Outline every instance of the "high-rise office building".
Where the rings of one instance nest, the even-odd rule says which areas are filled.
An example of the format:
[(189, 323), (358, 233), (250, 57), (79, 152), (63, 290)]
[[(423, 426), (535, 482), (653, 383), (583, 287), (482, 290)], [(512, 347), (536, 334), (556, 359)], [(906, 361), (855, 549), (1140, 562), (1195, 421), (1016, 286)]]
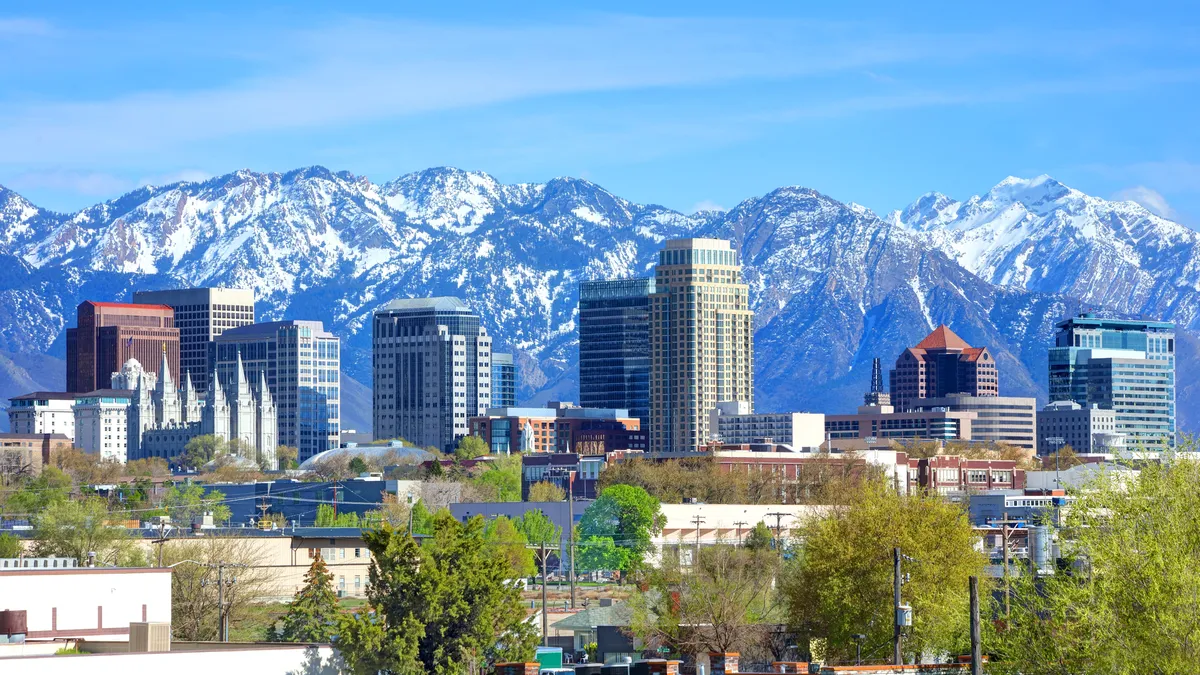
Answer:
[(481, 325), (479, 316), (457, 297), (440, 297), (396, 300), (374, 313), (373, 345), (373, 432), (376, 439), (402, 438), (420, 446), (433, 446), (444, 451), (452, 451), (458, 439), (469, 433), (468, 419), (484, 414), (492, 405), (492, 366), (491, 339)]
[(275, 408), (278, 430), (276, 437), (279, 444), (297, 448), (300, 461), (340, 445), (340, 339), (324, 329), (321, 321), (288, 320), (228, 328), (210, 344), (210, 358), (225, 396), (234, 397), (243, 387), (249, 387), (254, 401), (265, 400), (260, 391), (265, 382)]
[(516, 407), (516, 396), (517, 374), (512, 353), (506, 353), (492, 352), (492, 388), (491, 407)]
[(174, 325), (179, 330), (180, 346), (179, 380), (183, 381), (185, 375), (190, 375), (193, 386), (200, 392), (207, 392), (211, 365), (208, 361), (209, 353), (208, 343), (227, 329), (255, 323), (253, 290), (247, 289), (212, 288), (183, 289), (134, 292), (134, 303), (167, 305), (174, 309)]
[(650, 401), (650, 298), (655, 290), (655, 280), (649, 278), (581, 282), (580, 287), (579, 314), (579, 348), (580, 402), (583, 407), (625, 409), (640, 419), (644, 429), (649, 425)]
[(179, 331), (174, 325), (174, 312), (170, 306), (158, 304), (134, 304), (85, 301), (78, 306), (76, 327), (66, 330), (66, 388), (69, 393), (88, 393), (108, 386), (113, 373), (120, 371), (125, 362), (132, 357), (145, 364), (148, 371), (156, 374), (164, 351), (172, 372), (178, 372), (180, 353)]
[(895, 367), (890, 373), (890, 396), (892, 405), (899, 411), (913, 410), (923, 405), (920, 399), (942, 397), (958, 393), (976, 396), (998, 396), (998, 375), (995, 361), (986, 347), (973, 347), (944, 325), (940, 325), (914, 347), (907, 349), (898, 357)]
[(656, 266), (655, 291), (651, 296), (650, 335), (651, 354), (650, 407), (650, 448), (652, 452), (686, 452), (699, 450), (710, 437), (709, 412), (721, 401), (741, 401), (753, 404), (753, 312), (749, 309), (748, 286), (742, 281), (741, 266), (729, 240), (692, 238), (667, 241)]
[(1049, 349), (1049, 392), (1051, 401), (1073, 401), (1085, 407), (1093, 404), (1115, 412), (1115, 433), (1124, 434), (1129, 450), (1164, 450), (1176, 445), (1175, 376), (1175, 325), (1168, 322), (1108, 319), (1088, 313), (1058, 323), (1054, 346)]

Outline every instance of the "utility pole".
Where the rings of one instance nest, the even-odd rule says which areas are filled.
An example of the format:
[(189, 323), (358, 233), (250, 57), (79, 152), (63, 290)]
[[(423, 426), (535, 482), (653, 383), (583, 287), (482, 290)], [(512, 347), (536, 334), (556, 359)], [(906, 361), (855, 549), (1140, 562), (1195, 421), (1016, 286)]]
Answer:
[(159, 538), (152, 542), (158, 546), (158, 553), (157, 557), (158, 561), (158, 567), (163, 567), (163, 546), (168, 540), (165, 535), (166, 521), (160, 518), (159, 527)]
[(573, 483), (576, 472), (571, 470), (568, 475), (568, 491), (567, 491), (569, 510), (569, 538), (568, 542), (570, 561), (570, 605), (571, 609), (575, 609), (576, 605), (576, 586), (575, 563), (575, 545), (574, 528), (573, 505)]
[(777, 550), (781, 549), (781, 521), (782, 517), (792, 515), (788, 513), (774, 512), (765, 514), (766, 517), (775, 517), (777, 522), (776, 523), (775, 531), (776, 537), (776, 548)]
[(749, 523), (745, 521), (738, 521), (733, 524), (737, 527), (738, 546), (741, 546), (743, 542), (742, 535), (742, 528)]
[(224, 569), (223, 562), (218, 562), (218, 601), (219, 623), (219, 630), (222, 642), (227, 642), (227, 635), (226, 616), (224, 608), (224, 582), (223, 571)]
[(542, 618), (542, 646), (548, 646), (547, 588), (547, 554), (545, 541), (542, 541), (540, 545), (541, 560), (542, 566), (541, 608)]
[(971, 669), (971, 675), (982, 675), (982, 657), (978, 577), (970, 575), (969, 580), (970, 608), (970, 635), (972, 652)]
[(902, 648), (902, 627), (900, 623), (901, 591), (902, 580), (901, 575), (901, 551), (899, 547), (895, 547), (893, 551), (894, 565), (894, 609), (893, 664), (898, 665), (903, 665)]
[(698, 515), (693, 517), (692, 521), (696, 527), (696, 533), (695, 552), (692, 564), (694, 565), (698, 564), (700, 539), (700, 525), (706, 520), (702, 517)]
[(1009, 567), (1010, 563), (1009, 554), (1009, 524), (1006, 510), (1003, 514), (1003, 519), (1001, 527), (1002, 531), (1003, 561), (1004, 569), (1003, 573), (1004, 589), (1004, 608), (1006, 621), (1010, 616), (1010, 598), (1011, 594), (1009, 576)]

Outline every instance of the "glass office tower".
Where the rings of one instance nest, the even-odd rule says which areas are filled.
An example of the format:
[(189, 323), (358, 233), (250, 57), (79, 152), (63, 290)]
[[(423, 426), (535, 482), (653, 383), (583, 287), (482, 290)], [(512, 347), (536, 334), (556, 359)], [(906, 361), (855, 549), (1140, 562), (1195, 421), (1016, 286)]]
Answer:
[(580, 365), (580, 403), (585, 408), (627, 409), (631, 416), (640, 418), (643, 430), (648, 427), (650, 402), (650, 296), (656, 291), (654, 278), (581, 282), (579, 307)]
[(422, 447), (433, 446), (445, 452), (452, 452), (458, 440), (469, 433), (468, 419), (484, 414), (492, 405), (492, 366), (491, 341), (478, 315), (462, 300), (451, 296), (394, 300), (375, 313), (373, 319), (373, 430), (376, 439), (402, 438)]
[(512, 353), (506, 353), (492, 352), (492, 391), (491, 406), (495, 408), (516, 406), (516, 383), (517, 375)]
[(237, 391), (237, 362), (240, 354), (247, 380), (257, 396), (261, 373), (265, 374), (267, 384), (276, 406), (278, 443), (298, 448), (299, 461), (340, 446), (340, 339), (324, 329), (320, 321), (289, 320), (254, 324), (227, 329), (210, 343), (210, 361), (225, 391)]
[(1054, 346), (1049, 351), (1049, 390), (1051, 402), (1073, 401), (1085, 407), (1091, 404), (1115, 411), (1116, 433), (1125, 434), (1127, 447), (1132, 450), (1161, 450), (1173, 448), (1176, 442), (1175, 381), (1175, 325), (1167, 322), (1099, 318), (1091, 313), (1058, 322)]

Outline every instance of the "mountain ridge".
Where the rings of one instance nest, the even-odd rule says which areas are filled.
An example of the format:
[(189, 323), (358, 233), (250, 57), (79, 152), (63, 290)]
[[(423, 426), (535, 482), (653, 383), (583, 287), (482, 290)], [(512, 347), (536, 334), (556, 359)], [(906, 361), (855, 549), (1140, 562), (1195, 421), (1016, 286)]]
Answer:
[[(939, 323), (947, 323), (972, 344), (988, 344), (999, 361), (1003, 394), (1045, 396), (1045, 353), (1055, 322), (1086, 307), (1127, 315), (1154, 312), (1194, 331), (1200, 312), (1200, 237), (1137, 206), (1090, 197), (1049, 177), (1004, 179), (987, 193), (961, 201), (933, 192), (882, 218), (854, 202), (843, 203), (808, 187), (786, 185), (726, 209), (684, 214), (656, 204), (637, 204), (584, 179), (560, 177), (541, 183), (504, 184), (486, 172), (436, 166), (377, 184), (360, 175), (316, 165), (279, 173), (242, 169), (210, 179), (144, 187), (67, 215), (41, 209), (11, 190), (0, 188), (0, 260), (0, 351), (62, 356), (62, 334), (77, 302), (90, 297), (128, 301), (134, 288), (216, 285), (254, 287), (261, 319), (318, 318), (343, 338), (343, 372), (370, 385), (369, 313), (394, 297), (461, 294), (479, 310), (498, 347), (517, 352), (524, 400), (539, 400), (539, 393), (572, 394), (577, 356), (577, 285), (583, 279), (649, 275), (662, 240), (683, 235), (731, 238), (742, 257), (756, 315), (757, 408), (847, 410), (858, 404), (874, 355), (889, 361)], [(1200, 415), (1200, 393), (1181, 387), (1180, 421)], [(1180, 371), (1194, 339), (1181, 339)]]

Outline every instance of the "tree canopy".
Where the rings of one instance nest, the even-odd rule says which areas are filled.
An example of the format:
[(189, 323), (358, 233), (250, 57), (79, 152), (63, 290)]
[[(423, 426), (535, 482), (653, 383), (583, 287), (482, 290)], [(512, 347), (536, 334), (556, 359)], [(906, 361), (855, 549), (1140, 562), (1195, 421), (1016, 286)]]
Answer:
[(530, 486), (529, 492), (528, 501), (533, 502), (557, 502), (566, 500), (566, 491), (561, 487), (553, 483), (543, 481), (539, 481)]
[(1007, 673), (1082, 675), (1106, 673), (1192, 673), (1200, 662), (1200, 525), (1200, 464), (1191, 459), (1168, 459), (1143, 465), (1135, 478), (1122, 478), (1127, 472), (1102, 472), (1081, 488), (1063, 514), (1060, 535), (1063, 560), (1052, 570), (1035, 577), (1025, 569), (1012, 580), (1011, 614), (985, 643), (999, 658), (992, 670)]
[(369, 574), (368, 599), (374, 613), (343, 618), (338, 644), (352, 673), (390, 672), (399, 675), (423, 673), (464, 674), (484, 664), (500, 660), (530, 660), (538, 637), (526, 619), (512, 566), (486, 541), (484, 520), (478, 516), (463, 524), (444, 512), (434, 518), (432, 537), (421, 546), (405, 533), (385, 524), (363, 536), (373, 556)]
[(490, 454), (490, 448), (486, 441), (478, 436), (472, 435), (468, 435), (460, 439), (455, 449), (454, 454), (457, 459), (462, 460), (470, 460)]
[[(661, 532), (664, 522), (659, 501), (640, 487), (625, 485), (614, 485), (605, 489), (600, 495), (585, 511), (580, 522), (579, 530), (584, 546), (597, 545), (606, 548), (611, 544), (615, 546), (620, 559), (617, 569), (629, 571), (639, 566), (652, 548), (652, 537)], [(592, 554), (585, 550), (584, 555), (591, 560)]]
[(279, 637), (282, 641), (293, 642), (311, 642), (328, 643), (336, 636), (338, 620), (341, 615), (332, 583), (333, 576), (329, 571), (322, 557), (318, 552), (305, 576), (305, 583), (288, 605)]
[(800, 636), (826, 640), (829, 657), (846, 662), (855, 655), (853, 634), (867, 635), (867, 645), (888, 645), (893, 627), (893, 549), (897, 547), (916, 561), (905, 563), (902, 570), (912, 578), (903, 588), (903, 600), (914, 608), (912, 636), (904, 641), (905, 654), (963, 653), (968, 635), (968, 576), (983, 576), (986, 559), (976, 548), (977, 538), (962, 508), (935, 495), (896, 493), (885, 481), (871, 481), (853, 495), (846, 506), (828, 510), (801, 524), (794, 558), (783, 574), (791, 624)]

